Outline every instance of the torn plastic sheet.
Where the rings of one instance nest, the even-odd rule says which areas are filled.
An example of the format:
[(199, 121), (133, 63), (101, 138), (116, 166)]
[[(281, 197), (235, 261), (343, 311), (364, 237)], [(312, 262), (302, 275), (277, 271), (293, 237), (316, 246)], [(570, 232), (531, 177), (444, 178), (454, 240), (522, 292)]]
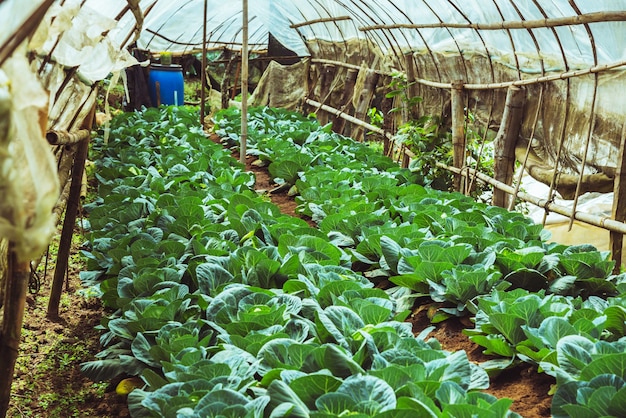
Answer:
[(45, 139), (45, 128), (47, 120), (47, 97), (36, 77), (30, 70), (25, 54), (15, 53), (0, 70), (0, 236), (14, 242), (18, 259), (25, 261), (38, 257), (46, 249), (54, 230), (54, 220), (52, 210), (58, 198), (59, 188), (56, 166), (50, 147)]

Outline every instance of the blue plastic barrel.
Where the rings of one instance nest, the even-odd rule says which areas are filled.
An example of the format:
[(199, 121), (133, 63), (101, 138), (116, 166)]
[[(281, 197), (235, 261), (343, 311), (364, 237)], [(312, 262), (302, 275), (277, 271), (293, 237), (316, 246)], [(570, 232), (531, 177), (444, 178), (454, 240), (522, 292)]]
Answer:
[(151, 64), (149, 74), (149, 93), (153, 105), (158, 106), (162, 104), (167, 105), (184, 105), (184, 83), (183, 79), (182, 66), (178, 65), (169, 65)]

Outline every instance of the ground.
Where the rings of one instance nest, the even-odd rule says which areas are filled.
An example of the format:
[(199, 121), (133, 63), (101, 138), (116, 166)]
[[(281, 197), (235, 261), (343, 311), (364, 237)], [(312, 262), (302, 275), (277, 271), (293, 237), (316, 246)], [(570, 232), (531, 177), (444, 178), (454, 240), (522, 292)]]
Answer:
[[(70, 259), (69, 280), (61, 301), (60, 320), (52, 321), (46, 318), (46, 313), (51, 280), (54, 268), (54, 256), (49, 263), (46, 276), (40, 266), (41, 288), (38, 294), (29, 295), (25, 315), (19, 356), (15, 370), (9, 417), (129, 417), (125, 398), (117, 396), (114, 385), (106, 382), (95, 383), (82, 376), (79, 369), (80, 363), (94, 359), (95, 354), (100, 351), (99, 340), (100, 331), (95, 329), (102, 317), (107, 314), (97, 299), (87, 299), (78, 293), (80, 286), (78, 275), (83, 266), (79, 254), (82, 237), (78, 229)], [(538, 372), (536, 367), (525, 365), (505, 372), (493, 380), (488, 392), (499, 398), (509, 398), (515, 400), (511, 409), (526, 418), (550, 417), (550, 400), (548, 392), (555, 379)], [(444, 349), (451, 351), (465, 350), (470, 360), (477, 362), (487, 360), (481, 349), (461, 333), (464, 328), (472, 328), (471, 324), (464, 320), (451, 319), (438, 324), (430, 336), (438, 339)], [(284, 193), (269, 193), (270, 198), (284, 213), (295, 215), (295, 201)], [(257, 188), (268, 192), (276, 187), (264, 169), (252, 166), (248, 160), (248, 168), (257, 175)], [(431, 325), (427, 315), (427, 304), (416, 309), (411, 319), (415, 331), (418, 332)], [(55, 249), (54, 241), (51, 246), (51, 254)]]

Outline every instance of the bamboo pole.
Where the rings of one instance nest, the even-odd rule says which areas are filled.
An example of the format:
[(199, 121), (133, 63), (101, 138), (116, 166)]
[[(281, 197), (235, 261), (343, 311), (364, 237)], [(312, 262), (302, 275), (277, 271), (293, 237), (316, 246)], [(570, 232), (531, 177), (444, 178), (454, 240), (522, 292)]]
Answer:
[[(354, 92), (356, 81), (358, 75), (358, 71), (354, 69), (347, 69), (344, 84), (344, 89), (341, 98), (339, 102), (343, 104), (341, 110), (344, 112), (352, 110), (352, 99)], [(333, 130), (338, 133), (342, 134), (344, 133), (345, 125), (346, 120), (340, 117), (335, 114), (333, 121)]]
[(339, 16), (335, 17), (332, 17), (315, 19), (297, 23), (290, 25), (290, 28), (294, 29), (302, 27), (319, 23), (330, 22), (334, 22), (346, 20), (351, 20), (351, 16)]
[(58, 318), (60, 300), (63, 288), (63, 284), (68, 265), (74, 227), (79, 206), (82, 177), (88, 152), (89, 140), (87, 139), (79, 144), (72, 169), (70, 190), (62, 229), (50, 296), (47, 313), (47, 317), (54, 320)]
[[(354, 116), (358, 119), (363, 120), (367, 114), (367, 112), (376, 90), (376, 86), (380, 75), (376, 72), (371, 70), (364, 70), (367, 72), (365, 77), (364, 86), (361, 92), (360, 92), (356, 107)], [(357, 129), (351, 133), (352, 138), (357, 141), (363, 141), (364, 133), (362, 129), (362, 125), (357, 125)]]
[[(567, 217), (571, 217), (582, 222), (608, 230), (621, 233), (626, 235), (626, 223), (620, 222), (610, 218), (577, 211), (575, 212), (564, 206), (552, 203), (552, 199), (541, 198), (529, 194), (525, 192), (519, 191), (518, 198), (534, 205)], [(455, 173), (466, 177), (470, 175), (474, 175), (480, 180), (497, 188), (511, 194), (515, 191), (515, 187), (509, 186), (471, 168), (466, 167), (462, 169), (448, 166), (442, 163), (437, 163), (438, 167), (446, 169)]]
[(241, 117), (240, 162), (244, 165), (246, 161), (248, 128), (248, 119), (247, 115), (248, 109), (248, 76), (249, 72), (248, 39), (249, 24), (248, 13), (248, 0), (242, 0), (242, 38), (242, 50), (241, 73), (241, 88), (242, 100)]
[[(89, 136), (84, 140), (77, 144), (77, 148), (72, 167), (70, 188), (65, 213), (53, 279), (47, 313), (48, 318), (54, 320), (58, 318), (60, 300), (63, 289), (63, 284), (68, 265), (73, 233), (79, 205), (81, 192), (82, 179), (85, 169), (85, 163), (88, 155), (89, 143)], [(93, 123), (95, 116), (95, 105), (83, 122), (82, 128), (90, 128)]]
[[(626, 221), (626, 156), (624, 155), (626, 152), (626, 122), (622, 130), (622, 135), (620, 147), (620, 151), (618, 155), (617, 169), (615, 178), (614, 191), (614, 196), (612, 210), (612, 218), (622, 222)], [(623, 234), (618, 232), (611, 231), (609, 241), (612, 257), (616, 264), (614, 268), (614, 273), (618, 274), (621, 268), (623, 259)]]
[(342, 111), (315, 101), (311, 99), (305, 99), (305, 102), (311, 106), (315, 107), (340, 117), (353, 124), (374, 132), (384, 136), (393, 141), (393, 136), (388, 132), (386, 132), (382, 129), (373, 125), (367, 123), (357, 118), (343, 112)]
[[(419, 96), (419, 92), (417, 88), (416, 77), (417, 79), (417, 71), (414, 58), (412, 53), (404, 54), (407, 79), (408, 89), (408, 94), (409, 98), (414, 98)], [(411, 119), (417, 119), (418, 115), (418, 110), (416, 106), (412, 106), (408, 109), (409, 115), (407, 116)]]
[[(336, 73), (336, 66), (329, 64), (324, 64), (322, 67), (322, 74), (320, 80), (320, 98), (321, 102), (325, 104), (325, 103), (332, 93), (331, 85)], [(318, 115), (318, 120), (321, 126), (328, 124), (328, 114), (323, 113)]]
[(368, 31), (384, 29), (418, 29), (441, 28), (469, 29), (480, 30), (495, 30), (547, 28), (563, 26), (580, 25), (591, 23), (614, 21), (619, 22), (626, 21), (626, 11), (616, 11), (614, 12), (596, 12), (556, 18), (549, 18), (532, 20), (510, 21), (505, 21), (494, 23), (465, 23), (447, 22), (435, 23), (413, 24), (387, 24), (364, 26), (359, 28), (360, 31)]
[(202, 51), (201, 68), (202, 68), (201, 75), (201, 95), (200, 100), (201, 104), (200, 111), (200, 123), (203, 128), (204, 126), (205, 108), (206, 96), (205, 92), (206, 74), (206, 69), (207, 61), (206, 57), (207, 51), (207, 22), (208, 7), (207, 0), (204, 0), (203, 17), (203, 34)]
[[(465, 165), (466, 157), (465, 117), (465, 95), (463, 91), (463, 81), (458, 81), (453, 84), (451, 91), (451, 107), (452, 129), (453, 157), (453, 165), (457, 168), (461, 168)], [(463, 183), (464, 183), (462, 176), (457, 175), (454, 179), (454, 189), (457, 191), (464, 191)]]
[(220, 89), (221, 91), (221, 101), (222, 109), (225, 109), (229, 107), (230, 98), (228, 94), (230, 79), (231, 81), (231, 75), (233, 67), (235, 63), (234, 55), (226, 66), (224, 72), (224, 76), (222, 80)]
[(69, 132), (62, 130), (51, 130), (46, 133), (46, 139), (50, 145), (66, 145), (78, 143), (84, 140), (90, 136), (90, 130), (83, 129), (73, 132)]
[(48, 9), (54, 2), (54, 0), (46, 0), (32, 13), (22, 26), (17, 29), (15, 33), (8, 38), (3, 45), (0, 45), (0, 68), (4, 63), (13, 53), (18, 46), (26, 39), (33, 34), (43, 18)]
[(19, 260), (15, 252), (13, 243), (9, 243), (8, 258), (8, 269), (5, 284), (5, 295), (4, 312), (0, 337), (0, 383), (0, 417), (5, 417), (8, 409), (15, 364), (18, 354), (26, 299), (30, 274), (30, 261)]
[[(494, 157), (494, 178), (508, 185), (512, 184), (514, 170), (515, 156), (515, 149), (521, 127), (524, 109), (525, 99), (525, 90), (518, 87), (510, 87), (507, 93), (503, 115), (499, 130), (494, 141), (495, 156)], [(492, 204), (495, 206), (508, 207), (508, 200), (510, 196), (500, 190), (495, 189), (493, 195)]]
[[(512, 81), (493, 83), (474, 84), (470, 83), (464, 84), (464, 90), (486, 90), (506, 88), (513, 86), (519, 87), (541, 83), (568, 79), (591, 74), (599, 73), (621, 67), (626, 66), (626, 60), (622, 60), (611, 63), (602, 65), (596, 65), (585, 69), (569, 71), (552, 75)], [(453, 83), (449, 82), (438, 82), (419, 78), (414, 81), (420, 84), (430, 87), (442, 89), (451, 89)], [(354, 65), (332, 60), (320, 59), (311, 59), (311, 63), (330, 63), (347, 68), (351, 68), (360, 69), (361, 67)], [(379, 70), (372, 70), (382, 75), (391, 76), (391, 73), (386, 72)]]

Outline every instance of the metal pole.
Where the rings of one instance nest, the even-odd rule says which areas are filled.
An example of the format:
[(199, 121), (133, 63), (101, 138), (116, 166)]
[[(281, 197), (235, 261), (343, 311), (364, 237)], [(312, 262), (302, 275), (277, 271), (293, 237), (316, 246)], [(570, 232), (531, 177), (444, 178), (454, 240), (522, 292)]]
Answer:
[(247, 137), (248, 133), (247, 124), (247, 118), (248, 106), (247, 102), (248, 98), (248, 76), (249, 72), (248, 63), (248, 0), (242, 0), (242, 13), (243, 17), (242, 34), (242, 46), (241, 85), (241, 97), (242, 101), (241, 114), (241, 133), (240, 156), (240, 162), (245, 165), (246, 159)]

